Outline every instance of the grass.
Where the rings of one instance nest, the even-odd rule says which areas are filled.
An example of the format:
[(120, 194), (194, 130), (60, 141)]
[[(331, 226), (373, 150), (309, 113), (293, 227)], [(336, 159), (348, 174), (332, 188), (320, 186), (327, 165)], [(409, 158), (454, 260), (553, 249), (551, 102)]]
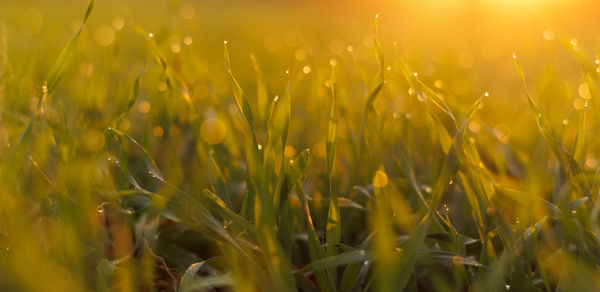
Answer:
[(163, 291), (362, 291), (434, 290), (439, 291), (564, 291), (600, 289), (600, 237), (598, 163), (598, 67), (580, 47), (558, 44), (581, 69), (572, 76), (561, 76), (552, 66), (534, 76), (519, 62), (528, 56), (513, 56), (515, 82), (495, 80), (496, 85), (510, 87), (506, 96), (484, 91), (470, 96), (447, 89), (454, 73), (438, 75), (439, 80), (414, 72), (423, 65), (408, 58), (401, 44), (380, 42), (378, 15), (369, 40), (372, 57), (365, 61), (352, 46), (334, 58), (328, 52), (316, 51), (290, 63), (288, 57), (249, 55), (234, 42), (225, 41), (222, 49), (204, 61), (195, 50), (202, 50), (199, 38), (170, 43), (177, 29), (151, 33), (132, 17), (106, 30), (89, 31), (96, 2), (90, 1), (81, 22), (62, 51), (28, 65), (27, 58), (10, 47), (24, 44), (10, 39), (13, 22), (0, 25), (0, 289), (10, 291), (158, 290)]

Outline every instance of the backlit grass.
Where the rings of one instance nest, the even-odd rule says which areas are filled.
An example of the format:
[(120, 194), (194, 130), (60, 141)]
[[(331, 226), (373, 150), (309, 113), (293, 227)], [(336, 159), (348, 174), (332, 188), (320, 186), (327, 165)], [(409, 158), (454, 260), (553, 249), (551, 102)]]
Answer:
[[(487, 67), (477, 56), (449, 50), (432, 57), (418, 57), (407, 41), (387, 41), (385, 10), (357, 35), (358, 42), (344, 41), (297, 29), (265, 36), (252, 46), (242, 31), (232, 32), (215, 23), (212, 32), (195, 33), (196, 4), (169, 0), (157, 17), (154, 3), (148, 4), (148, 15), (117, 8), (118, 4), (91, 0), (70, 27), (29, 7), (18, 20), (7, 13), (0, 25), (0, 290), (6, 291), (214, 291), (529, 291), (596, 291), (600, 289), (599, 184), (599, 59), (578, 41), (547, 28), (538, 33), (543, 49), (506, 54), (493, 50), (499, 65)], [(456, 59), (460, 68), (441, 60), (445, 58)], [(13, 2), (4, 11), (20, 11)], [(323, 25), (336, 25), (334, 20), (323, 20)]]

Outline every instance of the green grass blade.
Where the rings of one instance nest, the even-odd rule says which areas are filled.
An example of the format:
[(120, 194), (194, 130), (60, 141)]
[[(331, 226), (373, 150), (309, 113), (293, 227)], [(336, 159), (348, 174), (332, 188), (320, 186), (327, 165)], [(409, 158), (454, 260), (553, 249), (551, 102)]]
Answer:
[(260, 119), (263, 123), (267, 123), (268, 111), (268, 91), (261, 68), (260, 67), (257, 59), (255, 55), (251, 53), (250, 57), (254, 70), (256, 74), (257, 98), (258, 115)]
[(47, 77), (46, 79), (48, 83), (47, 89), (48, 95), (52, 94), (63, 77), (66, 71), (70, 65), (73, 59), (75, 50), (81, 36), (81, 33), (93, 9), (95, 4), (95, 0), (90, 0), (87, 7), (83, 20), (79, 28), (75, 34), (71, 39), (67, 45), (62, 51)]
[(248, 100), (244, 92), (238, 83), (231, 70), (231, 66), (230, 55), (227, 44), (227, 40), (224, 43), (224, 54), (225, 64), (228, 76), (232, 86), (235, 99), (238, 106), (247, 123), (247, 125), (251, 130), (254, 137), (256, 136), (254, 132), (254, 120), (251, 108)]
[(333, 256), (328, 256), (318, 260), (312, 262), (301, 269), (300, 272), (314, 271), (318, 271), (325, 270), (335, 267), (346, 265), (351, 263), (360, 262), (364, 262), (372, 259), (372, 256), (370, 252), (363, 250), (356, 250), (338, 254)]
[[(337, 113), (335, 108), (336, 88), (336, 79), (334, 67), (332, 64), (331, 70), (330, 85), (332, 97), (332, 104), (329, 117), (328, 132), (326, 144), (327, 167), (328, 171), (329, 189), (329, 194), (330, 200), (326, 228), (326, 245), (327, 243), (326, 253), (327, 257), (331, 257), (337, 254), (338, 250), (336, 244), (340, 243), (341, 237), (341, 225), (340, 204), (338, 198), (334, 180), (333, 173), (337, 140)], [(337, 282), (337, 274), (336, 269), (329, 269), (328, 273), (334, 283)]]

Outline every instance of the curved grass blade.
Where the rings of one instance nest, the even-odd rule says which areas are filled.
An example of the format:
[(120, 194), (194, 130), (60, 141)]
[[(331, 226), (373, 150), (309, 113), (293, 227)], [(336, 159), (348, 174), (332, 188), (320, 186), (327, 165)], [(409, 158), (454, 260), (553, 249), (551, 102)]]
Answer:
[(460, 265), (464, 266), (483, 267), (483, 265), (477, 261), (473, 259), (462, 256), (458, 254), (449, 252), (441, 251), (428, 251), (420, 254), (417, 260), (416, 265), (431, 265), (435, 266), (439, 265), (451, 267)]
[(215, 188), (215, 193), (220, 194), (219, 199), (222, 199), (228, 208), (232, 208), (231, 195), (227, 181), (221, 169), (214, 158), (214, 152), (209, 150), (209, 160), (208, 165), (211, 183)]
[(351, 251), (342, 253), (332, 256), (328, 256), (318, 260), (313, 261), (298, 271), (300, 272), (317, 271), (326, 270), (335, 267), (346, 265), (351, 263), (360, 262), (364, 262), (372, 259), (372, 255), (369, 251), (363, 250), (355, 250)]
[(227, 40), (224, 43), (224, 56), (225, 64), (228, 76), (233, 88), (234, 97), (239, 108), (242, 114), (246, 121), (247, 125), (252, 132), (253, 137), (256, 143), (256, 136), (254, 128), (254, 120), (251, 108), (247, 98), (244, 92), (238, 83), (233, 74), (231, 70), (231, 64), (229, 51), (227, 45)]
[(367, 165), (365, 179), (370, 179), (375, 172), (373, 166), (374, 164), (370, 163), (370, 155), (366, 130), (367, 131), (366, 125), (369, 112), (373, 111), (378, 116), (373, 107), (373, 105), (383, 88), (384, 84), (384, 74), (385, 70), (384, 65), (384, 57), (382, 48), (377, 38), (377, 34), (379, 22), (379, 14), (377, 14), (375, 18), (374, 29), (374, 50), (378, 66), (378, 72), (375, 78), (376, 85), (366, 98), (363, 110), (363, 115), (360, 134), (360, 142), (359, 151), (361, 163)]
[(214, 263), (219, 262), (224, 260), (223, 256), (218, 256), (199, 262), (195, 263), (189, 266), (186, 270), (181, 278), (178, 289), (178, 291), (189, 291), (194, 289), (192, 287), (199, 277), (197, 274), (202, 268), (206, 268), (206, 266), (210, 266)]
[[(578, 176), (582, 173), (582, 169), (576, 162), (572, 155), (567, 151), (562, 143), (551, 127), (550, 123), (528, 91), (524, 75), (522, 68), (515, 55), (513, 55), (518, 76), (528, 101), (528, 103), (535, 115), (538, 129), (544, 139), (558, 160), (562, 168), (568, 175), (573, 184), (573, 185), (580, 194), (591, 198), (591, 193), (589, 187), (586, 182), (580, 182), (574, 178)], [(590, 209), (594, 206), (591, 199), (588, 206)]]
[(151, 157), (150, 153), (140, 144), (131, 136), (115, 128), (111, 128), (110, 131), (126, 139), (140, 150), (142, 154), (142, 158), (148, 170), (150, 175), (163, 181), (164, 181), (164, 178), (153, 159)]
[(90, 0), (87, 7), (83, 20), (79, 28), (67, 45), (62, 51), (57, 60), (50, 71), (47, 78), (47, 89), (48, 95), (52, 94), (63, 77), (66, 71), (70, 65), (73, 59), (75, 50), (81, 36), (81, 33), (92, 11), (95, 4), (95, 0)]
[(128, 101), (127, 107), (124, 111), (111, 125), (114, 128), (118, 128), (118, 127), (123, 119), (134, 105), (137, 100), (139, 96), (140, 87), (141, 83), (141, 78), (145, 70), (148, 60), (146, 60), (143, 64), (136, 77), (129, 96)]

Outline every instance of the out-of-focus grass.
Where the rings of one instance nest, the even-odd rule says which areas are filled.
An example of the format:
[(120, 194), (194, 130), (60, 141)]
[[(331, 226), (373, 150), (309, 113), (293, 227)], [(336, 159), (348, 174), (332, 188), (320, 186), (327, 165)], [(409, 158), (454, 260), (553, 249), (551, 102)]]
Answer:
[[(0, 3), (0, 288), (7, 291), (160, 290), (322, 291), (397, 290), (581, 290), (594, 291), (600, 289), (600, 230), (597, 205), (599, 157), (598, 91), (600, 68), (590, 13), (598, 5), (585, 1), (518, 4), (513, 2), (476, 5), (466, 0), (452, 7), (443, 1), (397, 4), (386, 2), (342, 4), (334, 1), (297, 3), (199, 3), (184, 1), (142, 2), (91, 1), (60, 9), (48, 3), (7, 2)], [(557, 20), (561, 10), (578, 13), (579, 21), (568, 25)], [(373, 20), (371, 10), (383, 13)], [(414, 30), (395, 26), (413, 24)]]

